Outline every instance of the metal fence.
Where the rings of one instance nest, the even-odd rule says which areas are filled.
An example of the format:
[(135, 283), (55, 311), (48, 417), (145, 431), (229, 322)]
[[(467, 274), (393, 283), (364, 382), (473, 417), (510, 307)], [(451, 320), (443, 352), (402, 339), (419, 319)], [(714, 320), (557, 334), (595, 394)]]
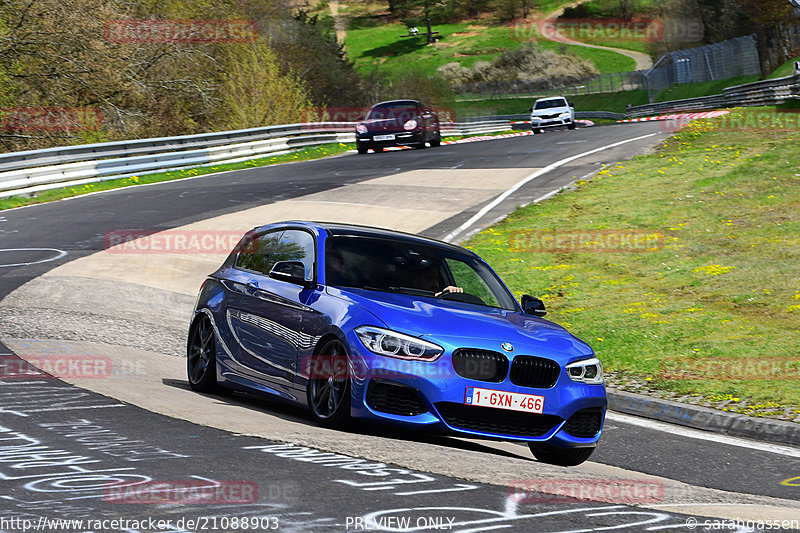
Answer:
[(713, 81), (760, 74), (760, 64), (755, 37), (751, 35), (695, 48), (676, 51), (664, 55), (655, 63), (651, 69), (643, 73), (644, 84), (648, 91), (651, 103), (656, 94), (674, 85), (690, 83)]
[(653, 100), (658, 93), (676, 84), (723, 80), (741, 76), (756, 75), (760, 73), (759, 58), (754, 36), (746, 36), (700, 47), (672, 52), (661, 56), (649, 70), (601, 74), (589, 77), (576, 83), (574, 79), (566, 80), (551, 79), (546, 81), (530, 82), (520, 80), (479, 82), (455, 86), (454, 90), (458, 99), (464, 101), (503, 98), (531, 98), (553, 95), (572, 95), (608, 93), (644, 89), (648, 90), (649, 102)]

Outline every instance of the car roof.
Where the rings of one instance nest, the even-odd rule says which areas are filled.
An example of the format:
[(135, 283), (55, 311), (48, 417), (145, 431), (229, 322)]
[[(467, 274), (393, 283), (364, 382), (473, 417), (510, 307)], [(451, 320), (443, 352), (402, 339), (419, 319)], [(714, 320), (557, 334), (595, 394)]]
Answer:
[(411, 104), (414, 105), (422, 105), (418, 101), (414, 100), (392, 100), (390, 101), (386, 101), (377, 103), (372, 106), (373, 108), (379, 106), (388, 104), (405, 105)]
[(566, 98), (562, 96), (552, 96), (554, 97), (549, 97), (537, 99), (535, 102), (551, 100), (559, 99), (560, 100), (566, 100)]
[(350, 236), (380, 238), (402, 241), (415, 244), (426, 245), (444, 248), (456, 253), (479, 257), (475, 253), (463, 247), (442, 241), (409, 233), (363, 225), (349, 224), (334, 222), (325, 222), (294, 220), (267, 225), (263, 228), (275, 228), (285, 226), (298, 226), (313, 227), (327, 232), (329, 236)]

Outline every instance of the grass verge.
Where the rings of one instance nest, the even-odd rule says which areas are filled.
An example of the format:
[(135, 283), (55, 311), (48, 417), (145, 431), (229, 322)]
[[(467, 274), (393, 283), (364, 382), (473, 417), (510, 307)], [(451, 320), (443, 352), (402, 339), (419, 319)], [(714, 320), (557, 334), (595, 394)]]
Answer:
[[(648, 392), (738, 412), (800, 420), (800, 371), (797, 344), (800, 322), (800, 180), (796, 162), (800, 159), (798, 114), (791, 125), (760, 127), (753, 119), (762, 109), (736, 110), (727, 119), (696, 122), (668, 140), (654, 153), (602, 169), (591, 181), (578, 182), (574, 191), (519, 209), (502, 222), (474, 236), (466, 244), (493, 265), (518, 296), (524, 293), (542, 296), (549, 309), (550, 317), (590, 343), (609, 370), (609, 384), (623, 389)], [(664, 245), (646, 253), (543, 252), (527, 242), (521, 246), (519, 236), (531, 230), (569, 236), (584, 230), (646, 230), (665, 234)], [(775, 363), (766, 367), (750, 366), (766, 359)]]
[[(568, 96), (568, 100), (574, 104), (576, 111), (609, 111), (621, 113), (625, 113), (628, 104), (635, 106), (648, 104), (647, 91), (643, 90), (638, 90)], [(724, 88), (752, 82), (758, 80), (758, 76), (744, 76), (730, 79), (677, 85), (661, 92), (655, 98), (655, 102), (660, 102), (712, 95), (722, 94)], [(512, 98), (457, 102), (453, 107), (459, 116), (470, 116), (525, 113), (535, 98), (530, 98)]]
[[(576, 111), (611, 111), (621, 113), (626, 113), (627, 104), (636, 105), (642, 105), (647, 103), (647, 93), (643, 90), (610, 93), (603, 93), (568, 96), (569, 102), (573, 104)], [(453, 107), (458, 117), (515, 114), (527, 113), (535, 98), (512, 98), (457, 102)]]
[(751, 76), (742, 76), (723, 80), (719, 80), (704, 82), (699, 82), (676, 85), (658, 94), (656, 101), (660, 102), (673, 100), (677, 100), (702, 96), (722, 94), (725, 88), (758, 81), (759, 75), (753, 75)]

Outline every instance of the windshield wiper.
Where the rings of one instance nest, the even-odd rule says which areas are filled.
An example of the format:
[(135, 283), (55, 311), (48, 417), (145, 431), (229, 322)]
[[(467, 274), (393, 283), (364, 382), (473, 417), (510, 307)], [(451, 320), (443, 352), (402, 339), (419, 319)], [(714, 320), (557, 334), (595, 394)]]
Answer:
[(431, 296), (435, 295), (435, 291), (428, 291), (426, 290), (407, 287), (389, 287), (388, 289), (393, 292), (413, 295), (422, 296)]

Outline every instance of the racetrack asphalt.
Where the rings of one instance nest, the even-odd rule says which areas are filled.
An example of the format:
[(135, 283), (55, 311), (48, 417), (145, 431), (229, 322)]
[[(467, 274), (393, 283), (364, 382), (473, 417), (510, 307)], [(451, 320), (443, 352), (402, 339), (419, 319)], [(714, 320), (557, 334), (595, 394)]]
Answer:
[[(247, 170), (119, 190), (3, 212), (0, 218), (0, 298), (0, 337), (13, 352), (27, 357), (44, 353), (107, 353), (123, 370), (106, 380), (83, 380), (79, 388), (53, 380), (3, 380), (0, 429), (21, 433), (45, 446), (96, 460), (115, 477), (126, 473), (159, 479), (185, 480), (191, 476), (220, 480), (252, 480), (262, 487), (258, 504), (215, 509), (219, 516), (281, 514), (281, 530), (318, 531), (354, 530), (346, 522), (371, 512), (390, 511), (384, 516), (447, 514), (419, 507), (451, 506), (449, 518), (476, 524), (454, 528), (480, 530), (496, 526), (519, 531), (551, 531), (618, 526), (626, 530), (682, 525), (686, 518), (674, 512), (727, 517), (798, 518), (799, 487), (780, 482), (800, 475), (800, 454), (748, 447), (746, 441), (728, 444), (609, 419), (599, 448), (587, 466), (568, 470), (539, 464), (521, 446), (485, 441), (404, 435), (379, 428), (366, 428), (366, 433), (322, 431), (299, 410), (238, 394), (225, 400), (188, 393), (179, 358), (197, 281), (186, 276), (204, 259), (210, 272), (215, 264), (210, 257), (163, 263), (164, 255), (124, 256), (102, 253), (106, 233), (123, 229), (164, 230), (188, 226), (203, 228), (209, 219), (231, 221), (231, 231), (270, 222), (259, 216), (314, 219), (357, 216), (357, 222), (396, 227), (440, 238), (451, 233), (512, 184), (557, 160), (612, 143), (653, 133), (657, 135), (581, 158), (531, 181), (485, 215), (474, 227), (486, 225), (519, 205), (536, 199), (614, 162), (645, 151), (661, 139), (659, 125), (650, 123), (602, 127), (423, 150), (335, 158)], [(16, 477), (20, 462), (0, 463), (1, 515), (109, 516), (126, 507), (105, 501), (90, 489), (69, 491), (55, 481), (70, 479), (77, 488), (81, 473), (47, 472), (45, 464), (37, 464), (39, 478)], [(645, 509), (601, 503), (518, 502), (508, 494), (509, 481), (520, 479), (605, 479), (616, 477), (656, 480), (665, 487), (664, 500)], [(291, 458), (292, 453), (251, 447), (273, 445), (266, 438), (397, 465), (402, 471), (379, 476)], [(135, 447), (164, 450), (133, 462), (134, 451), (116, 457), (49, 428), (66, 421), (81, 426), (100, 426), (120, 441), (139, 440)], [(209, 507), (134, 505), (130, 516), (201, 514)], [(481, 522), (493, 511), (498, 522)], [(603, 511), (584, 508), (612, 505)], [(113, 272), (95, 275), (109, 265)], [(50, 481), (29, 487), (34, 479)]]

